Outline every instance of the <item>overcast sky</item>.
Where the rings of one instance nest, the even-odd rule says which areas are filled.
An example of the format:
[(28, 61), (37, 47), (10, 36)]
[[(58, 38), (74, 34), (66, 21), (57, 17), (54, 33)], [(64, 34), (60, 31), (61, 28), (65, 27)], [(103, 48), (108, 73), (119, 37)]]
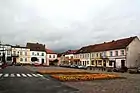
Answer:
[(26, 45), (26, 42), (37, 42), (45, 44), (49, 48), (54, 50), (77, 49), (85, 45), (104, 42), (105, 41), (109, 41), (115, 39), (133, 36), (135, 35), (140, 36), (140, 0), (0, 0), (0, 40), (5, 43)]

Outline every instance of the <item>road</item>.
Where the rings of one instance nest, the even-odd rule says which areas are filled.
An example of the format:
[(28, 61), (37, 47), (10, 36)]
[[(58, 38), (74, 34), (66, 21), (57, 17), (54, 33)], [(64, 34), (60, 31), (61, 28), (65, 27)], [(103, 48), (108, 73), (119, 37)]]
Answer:
[(25, 68), (26, 67), (18, 66), (11, 66), (9, 67), (8, 67), (4, 69), (0, 70), (0, 93), (77, 93), (78, 91), (78, 90), (65, 85), (60, 82), (56, 80), (54, 80), (51, 78), (45, 77), (42, 75), (36, 73)]

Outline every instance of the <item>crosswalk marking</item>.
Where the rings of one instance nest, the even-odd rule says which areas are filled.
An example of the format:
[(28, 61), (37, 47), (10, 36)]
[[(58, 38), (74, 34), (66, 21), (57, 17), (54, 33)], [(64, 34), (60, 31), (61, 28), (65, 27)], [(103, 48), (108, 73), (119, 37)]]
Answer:
[(21, 77), (21, 75), (19, 74), (15, 74), (18, 76), (16, 77)]
[(2, 75), (4, 74), (0, 74), (0, 78)]
[(10, 74), (5, 74), (4, 77), (8, 77), (9, 75)]
[(35, 74), (31, 74), (35, 77), (37, 77), (39, 76)]
[[(40, 77), (45, 79), (47, 77), (42, 76), (44, 75), (33, 73), (26, 73), (28, 74), (24, 73), (0, 73), (0, 78), (4, 78), (9, 77), (14, 78), (18, 77), (16, 78), (23, 78), (21, 77), (25, 78), (29, 78), (33, 77), (37, 78)], [(48, 79), (47, 78), (47, 80), (48, 80)]]
[(22, 74), (23, 77), (28, 77), (24, 74)]
[(32, 77), (32, 75), (28, 74), (27, 75), (27, 76)]
[(15, 77), (15, 75), (13, 74), (11, 74), (10, 77)]
[(37, 74), (38, 76), (43, 77), (43, 75), (39, 74)]

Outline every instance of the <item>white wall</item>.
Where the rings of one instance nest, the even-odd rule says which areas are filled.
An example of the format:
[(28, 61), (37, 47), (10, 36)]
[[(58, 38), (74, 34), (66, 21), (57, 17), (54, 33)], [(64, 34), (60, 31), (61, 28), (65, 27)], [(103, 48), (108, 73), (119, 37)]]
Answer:
[[(37, 57), (39, 61), (38, 62), (40, 65), (42, 61), (42, 59), (44, 59), (44, 63), (46, 63), (46, 52), (38, 51), (30, 51), (31, 59), (33, 57)], [(44, 53), (44, 56), (42, 56), (42, 53)], [(39, 55), (36, 54), (39, 53)], [(34, 52), (34, 56), (33, 54)]]
[(58, 59), (57, 58), (57, 54), (46, 54), (46, 62), (47, 64), (45, 65), (49, 65), (49, 61), (52, 60)]
[(48, 59), (52, 60), (57, 59), (57, 54), (47, 54), (47, 59)]
[[(7, 62), (7, 57), (11, 57), (11, 50), (10, 52), (11, 46), (9, 46), (3, 45), (5, 46), (0, 46), (0, 50), (4, 50), (5, 51), (1, 51), (0, 52), (0, 56), (4, 55), (3, 54), (3, 52), (5, 53), (5, 59)], [(7, 52), (7, 50), (8, 50), (8, 51)]]
[[(140, 42), (138, 38), (136, 38), (129, 44), (127, 54), (126, 59), (127, 57), (127, 59), (126, 63), (127, 67), (138, 67), (136, 66), (140, 65)], [(137, 61), (136, 62), (136, 60), (137, 60)]]

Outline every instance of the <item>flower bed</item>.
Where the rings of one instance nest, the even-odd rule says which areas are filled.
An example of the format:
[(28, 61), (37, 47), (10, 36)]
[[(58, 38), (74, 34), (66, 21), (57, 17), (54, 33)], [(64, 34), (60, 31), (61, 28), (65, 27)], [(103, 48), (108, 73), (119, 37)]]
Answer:
[(67, 75), (59, 74), (55, 74), (50, 76), (61, 81), (85, 81), (98, 80), (109, 79), (111, 79), (122, 78), (117, 75), (109, 74), (75, 74)]
[(88, 74), (88, 72), (77, 71), (73, 70), (69, 71), (71, 70), (39, 70), (41, 71), (37, 71), (37, 73), (44, 74)]

